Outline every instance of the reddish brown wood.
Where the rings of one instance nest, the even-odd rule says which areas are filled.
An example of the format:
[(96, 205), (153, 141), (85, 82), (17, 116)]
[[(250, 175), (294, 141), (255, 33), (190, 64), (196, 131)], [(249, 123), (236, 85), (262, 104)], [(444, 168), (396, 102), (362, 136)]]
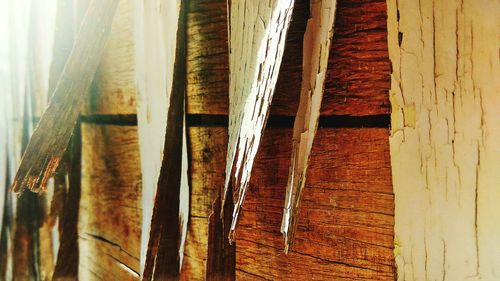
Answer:
[[(362, 115), (385, 114), (390, 112), (388, 93), (390, 78), (390, 63), (388, 59), (386, 23), (386, 3), (382, 0), (339, 0), (333, 42), (330, 55), (329, 72), (326, 81), (322, 115)], [(188, 113), (207, 114), (227, 114), (228, 106), (228, 72), (226, 0), (210, 0), (208, 1), (190, 1), (188, 20), (188, 79)], [(308, 15), (308, 1), (297, 1), (295, 6), (277, 86), (270, 114), (294, 115), (298, 105), (302, 67), (302, 39)]]
[(393, 217), (394, 209), (390, 171), (389, 145), (387, 140), (388, 129), (324, 129), (319, 129), (313, 149), (306, 186), (304, 193), (294, 247), (288, 255), (283, 254), (283, 242), (279, 228), (282, 214), (283, 198), (288, 172), (291, 130), (285, 129), (267, 130), (253, 173), (252, 180), (240, 225), (237, 243), (237, 277), (249, 275), (271, 280), (280, 279), (306, 280), (313, 277), (319, 280), (335, 280), (343, 278), (347, 280), (393, 280)]
[[(240, 225), (237, 231), (236, 254), (237, 279), (246, 277), (274, 279), (281, 278), (300, 278), (295, 280), (306, 280), (312, 273), (318, 280), (331, 280), (342, 276), (347, 279), (352, 276), (361, 280), (393, 280), (393, 199), (390, 172), (387, 129), (338, 129), (320, 128), (314, 145), (307, 185), (304, 194), (295, 246), (289, 255), (284, 254), (280, 227), (291, 145), (291, 129), (271, 129), (266, 131), (253, 174)], [(203, 279), (208, 243), (208, 217), (217, 189), (223, 181), (223, 173), (217, 168), (224, 164), (226, 128), (190, 128), (192, 152), (192, 190), (191, 213), (183, 275), (198, 280)]]

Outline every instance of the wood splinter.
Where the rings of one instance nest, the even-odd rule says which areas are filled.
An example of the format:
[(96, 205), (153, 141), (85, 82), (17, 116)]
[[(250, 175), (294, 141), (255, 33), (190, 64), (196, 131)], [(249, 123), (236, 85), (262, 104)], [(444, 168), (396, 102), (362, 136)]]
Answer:
[(233, 181), (233, 196), (235, 204), (229, 237), (230, 241), (234, 241), (234, 234), (238, 219), (250, 178), (252, 168), (266, 122), (278, 75), (285, 45), (285, 40), (292, 14), (294, 0), (262, 0), (248, 1), (230, 0), (228, 4), (229, 10), (229, 59), (230, 63), (229, 110), (229, 134), (228, 151), (226, 161), (226, 175), (222, 206), (224, 206), (230, 182)]
[(48, 181), (59, 165), (60, 160), (68, 145), (79, 116), (82, 105), (88, 95), (88, 91), (101, 58), (111, 27), (118, 0), (93, 0), (90, 5), (80, 27), (74, 46), (55, 89), (52, 98), (29, 142), (12, 185), (11, 191), (18, 193), (28, 188), (35, 193), (45, 189)]
[(318, 124), (324, 88), (325, 77), (327, 71), (329, 54), (336, 8), (336, 0), (310, 1), (310, 17), (308, 21), (303, 41), (303, 69), (300, 102), (293, 130), (293, 145), (291, 162), (285, 200), (281, 230), (284, 237), (285, 253), (287, 253), (293, 241), (297, 224), (301, 198), (304, 186), (309, 159)]

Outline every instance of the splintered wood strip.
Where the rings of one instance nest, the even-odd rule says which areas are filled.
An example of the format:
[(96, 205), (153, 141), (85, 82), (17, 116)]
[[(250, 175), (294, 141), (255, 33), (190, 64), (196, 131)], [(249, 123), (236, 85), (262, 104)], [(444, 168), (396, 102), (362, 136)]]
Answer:
[(310, 14), (303, 41), (303, 72), (299, 107), (295, 121), (292, 141), (293, 145), (290, 170), (286, 192), (281, 230), (283, 234), (286, 254), (293, 243), (294, 235), (296, 230), (302, 192), (305, 185), (309, 158), (318, 124), (326, 74), (327, 70), (336, 6), (336, 0), (322, 0), (320, 1), (311, 1)]
[(82, 171), (81, 196), (78, 217), (78, 237), (79, 257), (78, 280), (113, 280), (139, 280), (139, 265), (141, 226), (141, 182), (138, 138), (136, 126), (113, 126), (82, 123)]
[[(150, 229), (148, 245), (142, 278), (146, 280), (167, 280), (179, 278), (183, 253), (183, 246), (187, 229), (189, 196), (187, 177), (187, 151), (185, 125), (186, 64), (186, 14), (187, 8), (186, 1), (180, 1), (180, 7), (173, 7), (173, 12), (178, 11), (178, 20), (177, 29), (166, 31), (174, 35), (173, 57), (163, 63), (173, 63), (173, 68), (170, 76), (165, 76), (160, 78), (172, 77), (171, 86), (168, 96), (169, 100), (166, 127), (156, 129), (161, 131), (165, 130), (164, 144), (159, 173), (156, 184), (156, 189)], [(158, 103), (155, 99), (149, 103)], [(163, 92), (166, 96), (168, 92)]]
[(237, 249), (236, 278), (255, 280), (265, 279), (270, 280), (394, 280), (393, 240), (394, 206), (392, 191), (388, 137), (390, 130), (381, 128), (366, 128), (340, 129), (322, 128), (318, 129), (316, 141), (311, 156), (308, 173), (308, 181), (304, 190), (301, 211), (293, 249), (287, 255), (282, 252), (282, 235), (279, 229), (282, 216), (283, 197), (287, 180), (291, 149), (289, 142), (292, 135), (292, 129), (273, 129), (267, 129), (257, 157), (249, 192), (240, 222), (236, 241)]
[(13, 182), (11, 190), (15, 192), (20, 192), (27, 188), (35, 192), (42, 190), (46, 187), (48, 180), (56, 169), (70, 139), (83, 102), (87, 96), (87, 92), (100, 59), (117, 5), (117, 0), (107, 0), (99, 1), (95, 0), (91, 3), (80, 28), (74, 46), (48, 107), (42, 116), (40, 121), (32, 136)]
[(279, 71), (284, 48), (286, 36), (292, 14), (294, 0), (250, 1), (229, 0), (228, 4), (229, 14), (229, 62), (230, 66), (229, 109), (229, 132), (228, 151), (226, 163), (226, 176), (224, 188), (223, 206), (227, 195), (229, 184), (232, 183), (233, 189), (234, 204), (233, 219), (231, 225), (229, 239), (234, 241), (235, 229), (238, 221), (239, 213), (243, 204), (250, 177), (254, 159), (257, 152), (267, 118)]
[[(53, 280), (76, 280), (78, 276), (79, 255), (78, 238), (78, 225), (79, 207), (81, 195), (81, 151), (82, 147), (81, 138), (81, 125), (79, 122), (75, 127), (69, 148), (67, 151), (69, 158), (67, 170), (68, 180), (68, 189), (62, 198), (63, 202), (59, 202), (63, 205), (63, 209), (59, 217), (60, 223), (60, 240), (56, 263), (53, 276)], [(64, 181), (66, 172), (63, 176)]]
[[(29, 192), (20, 195), (16, 205), (14, 234), (13, 239), (14, 250), (13, 259), (13, 278), (30, 279), (51, 279), (54, 268), (54, 263), (52, 227), (48, 214), (49, 210), (47, 202), (52, 193), (45, 193), (39, 197)], [(34, 116), (43, 111), (47, 102), (47, 90), (48, 78), (46, 74), (49, 67), (49, 62), (50, 52), (46, 55), (45, 50), (50, 49), (50, 36), (51, 30), (41, 30), (47, 33), (47, 38), (41, 39), (39, 35), (43, 24), (49, 23), (51, 19), (44, 19), (40, 3), (32, 3), (29, 9), (29, 19), (27, 29), (27, 43), (25, 76), (23, 80), (25, 89), (24, 98), (22, 152), (25, 149), (36, 122)], [(44, 8), (50, 9), (50, 6)]]
[[(338, 0), (337, 13), (325, 85), (324, 101), (321, 111), (322, 115), (352, 115), (363, 116), (390, 113), (390, 105), (387, 91), (390, 87), (390, 77), (391, 67), (387, 50), (387, 9), (385, 0)], [(226, 0), (192, 0), (190, 4), (190, 10), (188, 16), (189, 32), (188, 53), (188, 105), (187, 112), (191, 114), (214, 114), (221, 115), (228, 114), (228, 101), (226, 91), (228, 87), (227, 6)], [(270, 114), (294, 116), (298, 108), (302, 70), (302, 52), (303, 38), (309, 13), (309, 1), (296, 1), (288, 34), (284, 53)]]
[[(179, 1), (169, 1), (167, 6), (158, 11), (159, 1), (135, 1), (135, 24), (134, 29), (135, 41), (135, 74), (137, 82), (137, 114), (139, 135), (142, 178), (142, 228), (140, 261), (141, 267), (141, 273), (143, 272), (151, 229), (151, 220), (153, 212), (154, 200), (157, 190), (157, 185), (164, 153), (165, 137), (165, 130), (167, 126), (168, 111), (172, 86), (172, 78), (175, 58), (176, 40), (176, 33), (179, 15)], [(168, 30), (162, 30), (160, 26), (169, 26)], [(164, 44), (167, 48), (161, 48)]]
[(432, 1), (388, 0), (388, 22), (389, 52), (393, 69), (390, 94), (392, 107), (390, 144), (395, 198), (395, 256), (398, 280), (500, 280), (500, 227), (498, 223), (500, 190), (500, 113), (500, 62), (499, 58), (500, 2), (484, 0), (472, 1)]
[[(182, 264), (189, 209), (189, 195), (186, 133), (184, 128), (185, 74), (185, 1), (154, 1), (144, 2), (136, 1), (136, 9), (135, 41), (137, 92), (139, 137), (141, 145), (141, 157), (143, 181), (143, 217), (141, 247), (141, 270), (144, 274), (143, 278), (149, 279), (158, 274), (167, 274), (171, 278), (178, 274)], [(169, 266), (157, 267), (155, 263), (161, 264), (163, 262)], [(153, 218), (156, 225), (151, 228)], [(162, 226), (168, 224), (167, 228)]]

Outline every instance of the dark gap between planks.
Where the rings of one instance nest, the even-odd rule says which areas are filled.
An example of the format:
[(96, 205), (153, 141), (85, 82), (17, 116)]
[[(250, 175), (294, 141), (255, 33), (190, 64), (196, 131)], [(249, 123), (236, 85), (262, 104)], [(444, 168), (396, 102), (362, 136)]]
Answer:
[[(339, 115), (321, 116), (319, 122), (319, 128), (390, 128), (390, 114), (382, 114), (378, 115), (361, 116)], [(116, 114), (111, 115), (87, 115), (79, 117), (83, 123), (103, 125), (132, 126), (137, 126), (137, 116), (134, 114)], [(196, 114), (187, 114), (186, 119), (187, 127), (228, 127), (228, 116), (224, 115)], [(268, 117), (267, 127), (276, 128), (293, 128), (295, 116), (272, 115)]]

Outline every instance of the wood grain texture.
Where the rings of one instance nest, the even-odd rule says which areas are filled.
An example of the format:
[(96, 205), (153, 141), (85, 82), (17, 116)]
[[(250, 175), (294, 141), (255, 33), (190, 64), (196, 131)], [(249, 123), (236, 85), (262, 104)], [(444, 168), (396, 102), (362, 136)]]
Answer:
[[(329, 58), (328, 74), (326, 78), (322, 115), (365, 115), (386, 114), (390, 112), (390, 105), (387, 92), (390, 86), (390, 63), (387, 50), (386, 13), (386, 3), (382, 0), (339, 0), (333, 40)], [(193, 0), (188, 2), (188, 45), (187, 54), (188, 82), (187, 113), (227, 115), (228, 111), (229, 68), (227, 40), (227, 7), (226, 0)], [(112, 31), (104, 56), (111, 70), (104, 70), (102, 63), (99, 71), (101, 79), (110, 79), (109, 83), (104, 80), (105, 88), (94, 83), (93, 102), (87, 104), (86, 113), (107, 114), (129, 114), (135, 112), (136, 103), (134, 94), (129, 87), (133, 81), (126, 80), (134, 70), (128, 67), (133, 60), (131, 52), (133, 46), (129, 38), (122, 38), (127, 34), (132, 37), (132, 28), (126, 21), (121, 24), (113, 24), (113, 30), (117, 30), (117, 35)], [(302, 41), (309, 12), (308, 1), (297, 1), (295, 7), (286, 43), (285, 51), (270, 114), (293, 116), (297, 112), (302, 68)], [(130, 18), (128, 4), (119, 3), (116, 22)], [(112, 65), (112, 59), (116, 59), (121, 65)], [(102, 102), (98, 100), (103, 98), (108, 102)]]
[(80, 254), (79, 269), (79, 280), (137, 280), (139, 269), (140, 239), (141, 231), (141, 184), (137, 128), (128, 126), (105, 126), (90, 124), (82, 124), (82, 183), (78, 230)]
[[(302, 212), (300, 216), (294, 251), (284, 255), (280, 227), (291, 147), (291, 129), (271, 129), (266, 130), (261, 150), (258, 154), (247, 198), (237, 235), (236, 248), (236, 278), (245, 280), (291, 278), (295, 280), (305, 280), (312, 276), (319, 280), (353, 280), (393, 280), (393, 214), (394, 208), (390, 173), (388, 135), (388, 129), (319, 129), (312, 155), (308, 181), (304, 193)], [(218, 169), (224, 162), (226, 129), (193, 127), (189, 129), (192, 149), (192, 202), (183, 275), (186, 280), (203, 280), (207, 253), (208, 217), (219, 186), (223, 183), (223, 173)]]
[(237, 277), (247, 274), (257, 277), (271, 280), (282, 279), (306, 280), (312, 277), (319, 280), (393, 280), (393, 212), (394, 208), (390, 173), (389, 150), (387, 139), (388, 129), (319, 129), (312, 154), (293, 251), (286, 255), (282, 252), (282, 238), (278, 227), (281, 221), (283, 198), (288, 172), (291, 129), (276, 129), (267, 131), (257, 160), (253, 178), (242, 218), (237, 241)]
[(281, 231), (284, 237), (284, 248), (286, 253), (293, 242), (303, 190), (305, 185), (309, 159), (317, 128), (321, 111), (321, 107), (324, 91), (324, 84), (327, 71), (331, 40), (333, 33), (333, 27), (336, 11), (336, 0), (323, 0), (310, 3), (310, 18), (308, 19), (303, 41), (303, 68), (299, 107), (295, 119), (293, 131), (291, 160), (287, 185)]
[[(185, 255), (181, 277), (182, 280), (205, 280), (207, 264), (209, 223), (209, 217), (213, 210), (213, 203), (217, 197), (224, 183), (224, 172), (220, 168), (224, 166), (225, 161), (227, 138), (227, 129), (223, 128), (214, 128), (190, 127), (188, 133), (190, 144), (190, 153), (191, 157), (190, 164), (191, 197), (190, 212), (187, 237), (185, 248)], [(215, 214), (218, 218), (220, 214)]]
[[(224, 189), (222, 205), (225, 204), (227, 196), (233, 196), (234, 208), (229, 237), (230, 241), (234, 241), (234, 234), (249, 182), (255, 157), (258, 150), (269, 112), (283, 56), (287, 34), (293, 12), (294, 0), (274, 0), (268, 1), (262, 0), (250, 1), (228, 0), (229, 58), (229, 109), (228, 148), (227, 152)], [(233, 194), (228, 194), (231, 188)]]
[(69, 57), (51, 100), (32, 136), (20, 164), (11, 189), (15, 192), (20, 192), (27, 188), (36, 192), (44, 189), (53, 173), (56, 169), (67, 146), (76, 123), (96, 69), (109, 32), (115, 10), (116, 10), (117, 0), (95, 1), (91, 3), (77, 35), (74, 47)]
[[(363, 115), (386, 114), (390, 112), (387, 90), (390, 86), (390, 64), (387, 51), (386, 12), (386, 3), (382, 0), (339, 0), (333, 42), (331, 49), (325, 87), (325, 95), (322, 110), (322, 115)], [(190, 1), (188, 19), (188, 79), (190, 83), (188, 87), (188, 113), (203, 114), (228, 114), (228, 100), (227, 95), (229, 79), (228, 70), (227, 25), (226, 0), (209, 0), (207, 1)], [(287, 115), (292, 116), (296, 113), (300, 94), (300, 85), (302, 70), (302, 41), (309, 12), (309, 1), (296, 1), (279, 76), (271, 110), (271, 114)]]
[(135, 73), (134, 61), (135, 57), (134, 50), (134, 37), (133, 24), (135, 19), (133, 13), (134, 1), (124, 0), (119, 0), (118, 4), (111, 28), (110, 34), (99, 65), (96, 72), (92, 85), (89, 99), (87, 99), (81, 114), (87, 115), (94, 114), (136, 114), (136, 84), (134, 78)]
[(500, 226), (498, 222), (498, 203), (500, 199), (500, 114), (500, 63), (499, 58), (500, 2), (487, 0), (469, 1), (439, 0), (433, 1), (390, 0), (388, 4), (390, 57), (393, 65), (391, 92), (392, 114), (391, 136), (390, 140), (396, 209), (395, 226), (396, 261), (399, 280), (500, 280)]

